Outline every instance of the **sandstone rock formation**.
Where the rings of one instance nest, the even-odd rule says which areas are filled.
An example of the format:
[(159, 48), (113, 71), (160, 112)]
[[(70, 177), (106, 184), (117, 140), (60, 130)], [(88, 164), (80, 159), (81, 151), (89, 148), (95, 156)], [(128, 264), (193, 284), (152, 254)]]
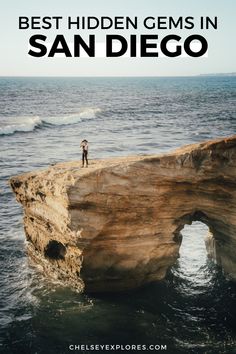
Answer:
[(168, 154), (149, 156), (140, 156), (92, 161), (88, 169), (81, 169), (79, 162), (60, 163), (45, 170), (31, 172), (11, 178), (10, 182), (18, 200), (24, 208), (24, 225), (30, 254), (49, 274), (53, 274), (68, 284), (89, 291), (117, 291), (137, 287), (146, 283), (162, 279), (165, 275), (167, 270), (177, 259), (181, 242), (181, 230), (185, 224), (198, 219), (209, 226), (210, 234), (207, 243), (208, 251), (222, 266), (226, 272), (236, 279), (236, 178), (236, 136), (225, 139), (220, 139), (187, 146)]

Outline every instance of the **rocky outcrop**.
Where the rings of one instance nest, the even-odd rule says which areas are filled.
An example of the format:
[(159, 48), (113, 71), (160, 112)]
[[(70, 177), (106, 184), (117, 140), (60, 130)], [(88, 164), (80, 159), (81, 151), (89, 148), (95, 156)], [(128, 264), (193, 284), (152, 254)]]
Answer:
[(91, 162), (89, 168), (81, 169), (79, 162), (71, 162), (54, 165), (45, 170), (31, 172), (11, 178), (10, 182), (18, 201), (22, 204), (24, 211), (24, 225), (30, 255), (43, 266), (45, 271), (59, 278), (67, 284), (89, 291), (115, 291), (137, 287), (143, 284), (162, 279), (165, 275), (167, 270), (177, 259), (181, 242), (181, 228), (195, 220), (200, 220), (209, 226), (210, 234), (207, 243), (208, 251), (222, 266), (226, 272), (236, 279), (236, 165), (236, 136), (225, 139), (220, 139), (184, 147), (169, 154), (100, 160)]

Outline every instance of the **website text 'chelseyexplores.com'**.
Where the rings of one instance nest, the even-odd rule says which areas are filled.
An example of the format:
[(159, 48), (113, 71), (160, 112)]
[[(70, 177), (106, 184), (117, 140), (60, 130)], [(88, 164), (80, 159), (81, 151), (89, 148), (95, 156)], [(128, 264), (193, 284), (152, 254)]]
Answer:
[(167, 345), (163, 344), (152, 344), (148, 345), (144, 344), (88, 344), (70, 344), (69, 346), (69, 350), (72, 351), (109, 351), (107, 352), (114, 351), (162, 351), (166, 351), (167, 349)]

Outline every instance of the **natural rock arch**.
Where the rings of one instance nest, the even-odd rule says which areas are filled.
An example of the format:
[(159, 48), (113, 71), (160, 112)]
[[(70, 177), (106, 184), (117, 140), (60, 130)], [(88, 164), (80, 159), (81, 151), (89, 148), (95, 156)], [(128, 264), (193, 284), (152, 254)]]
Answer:
[[(207, 230), (205, 237), (205, 241), (206, 251), (209, 257), (210, 257), (216, 260), (216, 254), (215, 250), (216, 246), (216, 237), (213, 235), (216, 235), (216, 232), (214, 228), (214, 222), (213, 222), (209, 219), (207, 215), (200, 211), (195, 211), (194, 213), (186, 215), (183, 216), (180, 222), (179, 226), (174, 233), (176, 242), (180, 241), (179, 242), (179, 251), (181, 246), (182, 240), (182, 232), (184, 229), (186, 225), (191, 225), (195, 222), (200, 222), (207, 227), (208, 232)], [(218, 263), (220, 264), (220, 259), (218, 259)]]
[[(180, 243), (180, 232), (184, 225), (195, 220), (201, 221), (208, 225), (212, 235), (208, 238), (207, 247), (209, 254), (215, 257), (227, 273), (236, 279), (236, 256), (235, 252), (236, 234), (236, 136), (225, 139), (220, 139), (184, 147), (171, 153), (163, 155), (128, 157), (94, 161), (89, 169), (78, 169), (78, 162), (58, 164), (43, 171), (33, 172), (11, 178), (11, 184), (17, 199), (24, 207), (24, 221), (30, 254), (41, 263), (43, 257), (43, 265), (50, 272), (56, 274), (65, 282), (81, 288), (85, 287), (89, 291), (113, 291), (133, 288), (149, 282), (161, 279), (165, 276), (167, 269), (177, 260)], [(63, 245), (63, 255), (54, 259), (44, 256), (45, 247), (52, 239)]]

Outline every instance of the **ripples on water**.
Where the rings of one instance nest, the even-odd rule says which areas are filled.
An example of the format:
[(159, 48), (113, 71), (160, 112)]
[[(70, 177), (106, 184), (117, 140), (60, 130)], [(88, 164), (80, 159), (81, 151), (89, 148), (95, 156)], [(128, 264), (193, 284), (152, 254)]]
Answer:
[(0, 265), (1, 269), (0, 288), (0, 314), (1, 320), (0, 353), (67, 353), (68, 344), (89, 343), (152, 343), (168, 344), (168, 353), (235, 353), (236, 304), (235, 299), (236, 289), (234, 284), (225, 278), (220, 269), (207, 259), (203, 237), (208, 229), (200, 222), (184, 228), (181, 256), (164, 281), (124, 294), (89, 296), (77, 293), (45, 280), (39, 270), (30, 264), (25, 252), (25, 244), (22, 223), (22, 212), (5, 182), (10, 176), (59, 161), (79, 159), (79, 141), (85, 137), (91, 142), (90, 157), (102, 157), (163, 152), (181, 145), (219, 136), (234, 134), (236, 126), (235, 103), (235, 78), (202, 78), (153, 79), (149, 78), (125, 79), (48, 79), (1, 78), (0, 83), (0, 141), (1, 145), (0, 172), (1, 223), (0, 228)]

